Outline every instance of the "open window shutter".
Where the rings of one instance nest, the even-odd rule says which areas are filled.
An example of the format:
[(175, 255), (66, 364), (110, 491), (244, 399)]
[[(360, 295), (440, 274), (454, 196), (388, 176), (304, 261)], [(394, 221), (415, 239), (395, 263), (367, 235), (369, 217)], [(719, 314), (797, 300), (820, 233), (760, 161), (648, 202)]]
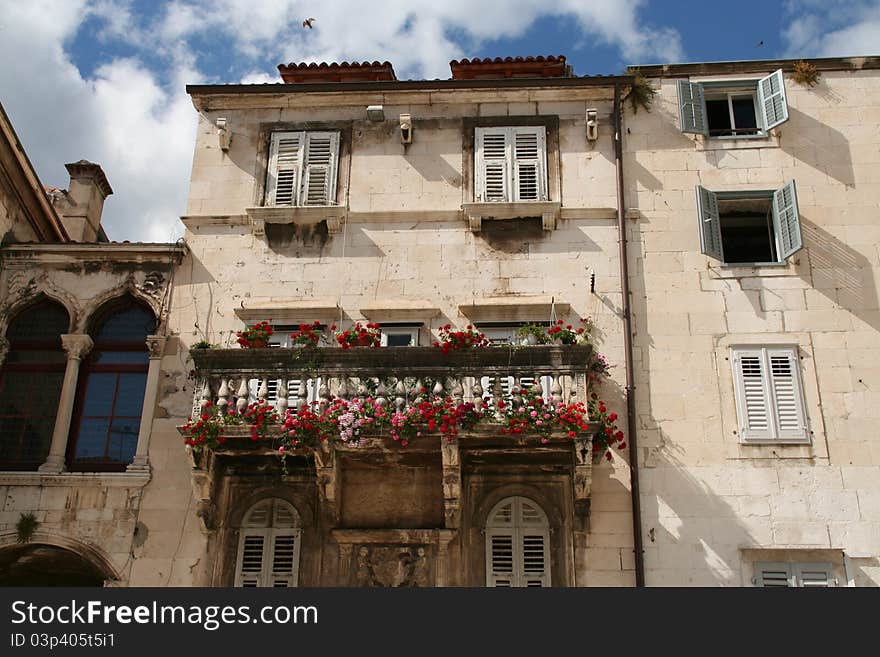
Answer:
[(760, 108), (760, 117), (763, 124), (762, 129), (768, 130), (777, 126), (788, 120), (789, 117), (782, 70), (780, 69), (770, 75), (758, 81), (758, 101)]
[(492, 129), (476, 128), (476, 167), (475, 192), (477, 201), (509, 201), (508, 188), (508, 144), (510, 132), (505, 129)]
[(512, 530), (489, 529), (487, 536), (487, 586), (492, 587), (512, 587), (516, 585), (514, 567), (515, 562), (514, 547), (514, 536)]
[(724, 259), (723, 252), (717, 194), (703, 187), (698, 185), (696, 191), (698, 219), (702, 253), (720, 261)]
[(698, 83), (692, 83), (686, 80), (678, 80), (678, 92), (680, 116), (680, 124), (681, 132), (697, 134), (708, 135), (703, 87)]
[(521, 533), (521, 553), (522, 575), (522, 585), (528, 587), (549, 587), (549, 571), (547, 567), (547, 548), (549, 536), (547, 530), (538, 530), (524, 529)]
[(530, 127), (526, 128), (515, 128), (513, 132), (514, 142), (514, 165), (513, 169), (514, 201), (538, 201), (546, 199), (546, 179), (545, 168), (546, 156), (544, 127)]
[(803, 242), (799, 218), (796, 194), (795, 182), (791, 181), (773, 193), (773, 217), (774, 227), (779, 240), (780, 260), (784, 260), (803, 248)]
[(804, 440), (809, 437), (796, 353), (794, 349), (786, 348), (784, 349), (768, 349), (769, 376), (773, 402), (772, 407), (775, 418), (774, 426), (775, 438), (785, 440)]
[(266, 530), (244, 530), (240, 540), (237, 568), (236, 587), (258, 587), (263, 586), (263, 566), (266, 562), (267, 534)]
[(299, 189), (302, 166), (304, 132), (281, 132), (272, 134), (268, 171), (267, 190), (268, 205), (275, 206), (291, 206), (300, 204), (297, 195)]
[(795, 586), (794, 573), (793, 575), (791, 564), (783, 563), (759, 562), (754, 565), (755, 571), (754, 584), (759, 587), (791, 587)]
[(773, 421), (770, 411), (770, 396), (762, 351), (758, 349), (736, 349), (733, 359), (737, 408), (741, 438), (745, 440), (768, 440), (773, 438)]
[(806, 563), (802, 564), (792, 564), (798, 586), (805, 587), (829, 587), (836, 586), (836, 580), (833, 576), (832, 567), (830, 563)]
[(336, 184), (338, 149), (338, 132), (307, 132), (306, 136), (305, 159), (305, 170), (301, 200), (301, 205), (333, 205), (336, 197)]

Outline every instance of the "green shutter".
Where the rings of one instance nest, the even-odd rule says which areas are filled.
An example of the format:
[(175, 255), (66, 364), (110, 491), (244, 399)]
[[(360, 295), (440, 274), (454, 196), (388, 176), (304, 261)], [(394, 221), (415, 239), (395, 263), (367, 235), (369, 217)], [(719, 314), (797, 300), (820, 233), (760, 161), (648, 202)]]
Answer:
[(789, 117), (782, 70), (780, 69), (770, 75), (758, 81), (758, 102), (760, 107), (759, 116), (762, 122), (762, 129), (768, 130), (777, 126), (788, 120)]
[(784, 260), (803, 248), (803, 244), (796, 194), (795, 182), (791, 181), (781, 188), (775, 191), (773, 195), (773, 215), (774, 229), (778, 235), (779, 251), (779, 261)]
[(769, 562), (757, 562), (754, 566), (755, 575), (754, 580), (755, 585), (759, 587), (792, 587), (796, 586), (794, 574), (792, 568), (792, 564), (781, 562), (777, 563)]
[(692, 83), (686, 80), (678, 80), (678, 91), (681, 132), (708, 135), (703, 87), (698, 83)]
[(719, 214), (717, 197), (715, 193), (703, 187), (698, 185), (696, 189), (698, 219), (702, 253), (723, 262), (723, 253)]

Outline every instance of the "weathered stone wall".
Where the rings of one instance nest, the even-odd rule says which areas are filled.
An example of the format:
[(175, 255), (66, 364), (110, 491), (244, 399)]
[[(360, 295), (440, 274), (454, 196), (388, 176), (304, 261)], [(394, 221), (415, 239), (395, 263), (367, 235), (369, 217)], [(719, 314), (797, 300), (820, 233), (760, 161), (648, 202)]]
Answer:
[[(191, 252), (177, 272), (170, 325), (181, 336), (180, 352), (164, 362), (166, 386), (159, 401), (168, 417), (156, 420), (150, 447), (155, 477), (146, 490), (142, 510), (155, 505), (163, 533), (182, 539), (177, 545), (144, 546), (143, 560), (160, 565), (176, 583), (211, 581), (203, 567), (205, 545), (193, 516), (190, 465), (175, 427), (190, 414), (194, 382), (187, 379), (186, 347), (202, 339), (221, 345), (234, 345), (234, 332), (244, 326), (235, 309), (280, 306), (292, 300), (339, 306), (339, 315), (325, 320), (345, 324), (367, 318), (364, 309), (375, 305), (397, 309), (426, 305), (437, 309), (425, 317), (419, 343), (427, 346), (446, 322), (463, 327), (473, 321), (458, 308), (491, 297), (508, 297), (526, 313), (536, 294), (571, 306), (561, 317), (569, 320), (588, 315), (596, 319), (599, 348), (613, 364), (622, 364), (615, 205), (615, 172), (610, 126), (610, 89), (521, 90), (389, 93), (378, 99), (368, 94), (299, 95), (294, 98), (258, 95), (217, 100), (202, 116), (196, 145), (185, 235)], [(465, 158), (465, 118), (537, 115), (558, 115), (558, 179), (564, 213), (557, 230), (544, 232), (538, 220), (484, 221), (481, 234), (470, 232), (460, 204), (473, 200)], [(268, 132), (271, 126), (317, 126), (333, 124), (352, 136), (339, 176), (350, 213), (340, 233), (329, 236), (320, 225), (316, 230), (267, 225), (266, 237), (254, 236), (244, 209), (261, 204)], [(629, 585), (633, 584), (632, 534), (625, 452), (612, 463), (595, 466), (591, 517), (588, 531), (576, 534), (576, 578), (580, 585)], [(621, 416), (622, 365), (601, 393)], [(399, 111), (413, 114), (415, 143), (403, 149), (396, 120)], [(585, 112), (589, 106), (600, 110), (600, 140), (594, 144), (586, 141)], [(228, 154), (220, 151), (214, 121), (224, 116), (233, 136)], [(365, 106), (383, 102), (387, 121), (376, 125), (365, 120)], [(158, 581), (134, 563), (132, 584), (149, 584)], [(596, 294), (590, 294), (590, 272), (596, 275)], [(304, 310), (298, 321), (317, 319)], [(383, 321), (381, 314), (369, 313), (370, 321)]]
[[(786, 78), (790, 118), (766, 140), (709, 140), (679, 133), (676, 80), (653, 80), (660, 90), (653, 111), (626, 115), (625, 158), (627, 204), (640, 210), (639, 220), (630, 224), (638, 402), (647, 575), (648, 585), (750, 585), (751, 562), (769, 554), (744, 548), (822, 548), (792, 560), (840, 560), (840, 550), (847, 556), (847, 575), (860, 585), (880, 583), (880, 437), (877, 430), (880, 382), (880, 307), (878, 301), (880, 227), (876, 221), (880, 186), (880, 88), (877, 71), (825, 72), (816, 88), (804, 88)], [(701, 254), (694, 191), (697, 183), (715, 191), (776, 189), (795, 179), (805, 245), (784, 267), (725, 267)], [(733, 344), (797, 344), (812, 438), (810, 445), (742, 445), (738, 439), (729, 346)]]

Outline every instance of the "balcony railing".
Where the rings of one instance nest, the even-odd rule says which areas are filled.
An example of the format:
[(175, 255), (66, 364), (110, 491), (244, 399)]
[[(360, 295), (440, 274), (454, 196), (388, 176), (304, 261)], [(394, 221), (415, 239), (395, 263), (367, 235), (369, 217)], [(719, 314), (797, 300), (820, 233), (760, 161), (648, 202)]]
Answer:
[[(241, 409), (257, 398), (267, 400), (282, 414), (289, 408), (312, 402), (326, 402), (333, 398), (346, 399), (372, 397), (398, 409), (431, 397), (448, 397), (458, 402), (495, 405), (501, 400), (518, 405), (526, 395), (541, 396), (554, 403), (587, 402), (588, 394), (586, 372), (593, 349), (590, 345), (481, 347), (444, 353), (440, 349), (429, 347), (356, 348), (213, 349), (192, 351), (198, 380), (192, 414), (198, 415), (206, 402)], [(286, 389), (288, 394), (277, 394)]]

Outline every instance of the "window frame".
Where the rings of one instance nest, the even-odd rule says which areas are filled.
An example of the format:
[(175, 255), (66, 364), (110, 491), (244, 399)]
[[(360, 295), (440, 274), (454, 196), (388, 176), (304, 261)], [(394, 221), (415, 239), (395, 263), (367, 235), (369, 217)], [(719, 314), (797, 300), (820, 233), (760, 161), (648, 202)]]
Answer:
[[(474, 165), (475, 178), (473, 199), (475, 203), (520, 203), (549, 201), (547, 155), (547, 131), (544, 125), (530, 125), (526, 126), (494, 126), (476, 127), (474, 137), (475, 144)], [(492, 134), (504, 136), (504, 170), (502, 180), (503, 198), (489, 199), (487, 178), (483, 173), (485, 157), (485, 137)], [(536, 170), (535, 181), (536, 198), (522, 198), (521, 193), (519, 168), (522, 159), (530, 159), (534, 161)], [(536, 158), (518, 158), (517, 153), (517, 144), (519, 135), (533, 135), (535, 139)], [(503, 158), (491, 158), (499, 161)]]
[[(762, 588), (775, 587), (802, 588), (825, 587), (830, 588), (840, 586), (839, 582), (834, 573), (834, 565), (829, 562), (764, 562), (758, 561), (753, 563), (753, 574), (752, 582), (755, 587)], [(815, 584), (805, 583), (805, 574), (812, 572), (821, 572), (825, 574), (825, 584)], [(766, 578), (766, 572), (774, 572), (784, 576), (786, 584), (781, 586), (782, 578)]]
[[(738, 434), (740, 442), (744, 444), (810, 444), (813, 440), (807, 408), (803, 375), (801, 371), (799, 351), (797, 345), (772, 344), (756, 345), (739, 344), (730, 346), (730, 361), (732, 370)], [(771, 357), (787, 356), (791, 364), (791, 381), (793, 400), (800, 425), (797, 430), (788, 430), (782, 428), (772, 374)], [(748, 428), (749, 423), (746, 386), (740, 364), (743, 357), (759, 357), (761, 368), (761, 392), (765, 415), (767, 419), (767, 429), (763, 431)], [(803, 435), (790, 435), (794, 431)]]
[[(294, 131), (281, 130), (270, 133), (269, 154), (266, 175), (264, 206), (277, 208), (290, 207), (321, 207), (338, 205), (335, 201), (337, 194), (340, 133), (335, 130), (300, 130)], [(290, 138), (295, 135), (298, 142), (293, 188), (292, 203), (277, 204), (278, 159), (281, 139)], [(307, 202), (311, 168), (325, 165), (328, 169), (326, 176), (328, 182), (326, 198), (327, 202), (322, 204), (312, 204)], [(309, 162), (309, 154), (313, 140), (322, 137), (329, 139), (329, 161), (326, 165)]]
[[(780, 188), (775, 190), (714, 191), (699, 185), (695, 185), (697, 218), (700, 237), (701, 253), (720, 262), (723, 267), (765, 267), (788, 266), (788, 259), (804, 248), (795, 181), (791, 180)], [(770, 198), (773, 227), (775, 251), (779, 259), (775, 261), (728, 262), (724, 260), (723, 238), (721, 232), (721, 214), (717, 201), (759, 199)], [(783, 241), (783, 233), (787, 233), (789, 242), (787, 249)]]
[(408, 335), (410, 338), (410, 344), (404, 347), (412, 347), (419, 346), (419, 340), (422, 324), (380, 324), (380, 330), (381, 334), (380, 343), (380, 347), (388, 347), (388, 335)]
[[(548, 588), (553, 586), (551, 563), (552, 559), (552, 548), (550, 539), (551, 527), (548, 514), (538, 502), (531, 498), (520, 495), (511, 495), (499, 500), (490, 510), (484, 525), (485, 586), (491, 588), (498, 587), (498, 572), (493, 568), (492, 551), (493, 539), (510, 537), (512, 568), (508, 579), (510, 588), (528, 587), (528, 575), (525, 567), (526, 561), (524, 550), (525, 537), (523, 532), (529, 532), (533, 537), (540, 536), (542, 542), (543, 560), (544, 567), (541, 575), (533, 580), (543, 580), (541, 587)], [(540, 524), (530, 525), (521, 520), (523, 503), (533, 506), (540, 516)], [(512, 519), (510, 523), (494, 522), (502, 506), (510, 503)]]
[[(235, 542), (233, 588), (273, 588), (271, 581), (275, 547), (275, 539), (289, 537), (294, 539), (291, 574), (288, 576), (289, 584), (286, 588), (297, 588), (299, 584), (302, 538), (302, 517), (297, 508), (285, 499), (270, 496), (256, 502), (246, 510), (238, 527), (238, 538)], [(244, 548), (247, 538), (258, 537), (262, 538), (261, 569), (255, 577), (257, 584), (253, 587), (245, 587), (242, 580), (247, 576), (243, 571)], [(269, 523), (265, 526), (246, 525), (252, 512), (260, 505), (270, 505)], [(293, 517), (293, 525), (289, 527), (275, 527), (276, 505), (287, 506)]]
[(733, 96), (751, 96), (753, 103), (753, 109), (756, 125), (754, 134), (711, 135), (711, 127), (708, 123), (708, 111), (707, 114), (707, 129), (709, 133), (708, 137), (712, 139), (760, 139), (767, 138), (768, 134), (767, 130), (761, 127), (762, 121), (758, 114), (759, 106), (759, 102), (757, 92), (757, 85), (751, 90), (731, 88), (719, 89), (710, 88), (708, 92), (704, 91), (704, 98), (706, 102), (719, 99), (711, 96), (724, 96), (727, 102), (731, 128), (729, 128), (733, 131), (737, 130), (735, 123), (735, 117), (733, 107)]

